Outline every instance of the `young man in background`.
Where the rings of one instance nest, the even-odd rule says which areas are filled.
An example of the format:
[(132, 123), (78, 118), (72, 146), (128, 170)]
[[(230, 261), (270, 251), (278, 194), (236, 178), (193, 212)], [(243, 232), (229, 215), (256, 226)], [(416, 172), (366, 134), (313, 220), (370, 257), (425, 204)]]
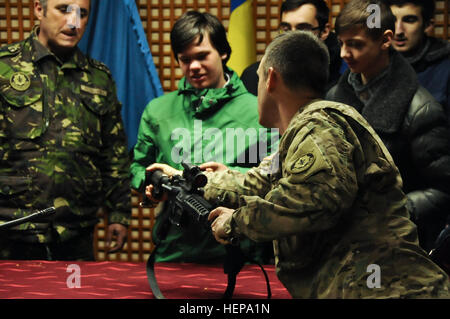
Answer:
[(388, 0), (391, 9), (396, 18), (395, 33), (392, 43), (394, 48), (403, 55), (412, 66), (418, 75), (419, 83), (430, 92), (433, 96), (444, 108), (450, 122), (450, 42), (433, 37), (427, 36), (433, 27), (434, 22), (435, 0)]
[[(331, 26), (329, 22), (329, 8), (324, 0), (287, 0), (282, 3), (281, 7), (279, 32), (285, 32), (295, 30), (309, 31), (316, 35), (319, 39), (323, 41), (327, 47), (330, 55), (329, 78), (326, 89), (331, 88), (337, 81), (341, 74), (342, 59), (340, 57), (340, 50), (336, 36), (331, 30)], [(256, 62), (245, 69), (241, 76), (241, 78), (249, 92), (257, 96), (258, 77), (257, 72), (260, 62)]]
[[(395, 19), (388, 5), (378, 0), (352, 0), (342, 10), (336, 20), (336, 30), (341, 46), (341, 56), (349, 66), (338, 82), (327, 94), (327, 99), (352, 105), (366, 118), (384, 142), (400, 171), (403, 182), (403, 189), (409, 201), (407, 206), (413, 220), (418, 226), (419, 241), (422, 248), (429, 252), (434, 246), (435, 240), (445, 225), (450, 201), (450, 137), (446, 115), (442, 106), (419, 83), (415, 71), (402, 55), (390, 47), (394, 36)], [(380, 28), (369, 28), (367, 22), (371, 14), (367, 9), (372, 3), (380, 7)]]

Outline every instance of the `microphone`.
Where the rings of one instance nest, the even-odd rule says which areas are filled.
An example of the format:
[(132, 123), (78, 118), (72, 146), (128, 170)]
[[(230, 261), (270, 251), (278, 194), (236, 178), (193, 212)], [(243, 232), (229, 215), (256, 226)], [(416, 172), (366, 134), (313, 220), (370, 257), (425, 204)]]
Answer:
[(36, 212), (24, 217), (20, 218), (0, 224), (0, 230), (9, 228), (22, 224), (26, 222), (34, 221), (35, 220), (43, 217), (47, 217), (53, 215), (56, 211), (55, 207), (50, 207), (45, 209), (37, 211)]

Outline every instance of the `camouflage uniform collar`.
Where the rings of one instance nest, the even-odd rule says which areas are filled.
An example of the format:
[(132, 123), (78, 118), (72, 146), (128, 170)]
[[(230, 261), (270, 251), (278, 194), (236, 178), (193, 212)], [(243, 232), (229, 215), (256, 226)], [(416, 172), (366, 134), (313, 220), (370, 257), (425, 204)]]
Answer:
[(79, 68), (85, 71), (89, 71), (89, 65), (87, 57), (83, 54), (81, 50), (77, 47), (74, 53), (70, 59), (64, 64), (68, 67)]
[(71, 57), (65, 62), (64, 62), (53, 53), (40, 42), (38, 38), (39, 26), (35, 26), (33, 29), (29, 38), (29, 44), (28, 48), (30, 51), (31, 58), (34, 64), (47, 57), (51, 57), (56, 60), (59, 64), (65, 68), (79, 68), (83, 70), (88, 70), (88, 61), (85, 55), (81, 52), (79, 48), (77, 47)]
[(293, 118), (298, 115), (308, 111), (309, 108), (314, 107), (316, 102), (323, 101), (323, 99), (321, 98), (316, 98), (311, 100), (305, 104), (299, 107), (298, 111), (296, 112), (294, 116), (291, 120), (292, 123)]

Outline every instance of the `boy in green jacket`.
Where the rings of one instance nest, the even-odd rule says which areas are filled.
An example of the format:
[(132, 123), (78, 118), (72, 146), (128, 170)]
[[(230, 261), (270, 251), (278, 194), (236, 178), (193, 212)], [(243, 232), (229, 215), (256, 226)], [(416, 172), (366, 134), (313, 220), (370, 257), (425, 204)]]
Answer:
[[(134, 149), (134, 160), (131, 167), (132, 179), (132, 187), (143, 193), (146, 167), (154, 163), (166, 163), (181, 170), (183, 162), (197, 164), (212, 161), (224, 163), (231, 168), (244, 172), (259, 163), (268, 153), (269, 148), (267, 130), (258, 124), (257, 99), (248, 92), (236, 73), (225, 66), (232, 52), (224, 28), (217, 18), (210, 14), (188, 11), (177, 20), (171, 32), (171, 43), (175, 58), (179, 64), (184, 76), (180, 81), (177, 90), (151, 101), (143, 112), (139, 130), (137, 143)], [(172, 225), (165, 240), (160, 243), (156, 255), (156, 261), (190, 262), (216, 262), (222, 260), (226, 250), (216, 242), (208, 229), (192, 223), (187, 227), (180, 228)], [(271, 252), (263, 248), (271, 245), (257, 245), (249, 241), (242, 243), (247, 253), (260, 262), (268, 262)], [(160, 226), (157, 219), (154, 230)]]

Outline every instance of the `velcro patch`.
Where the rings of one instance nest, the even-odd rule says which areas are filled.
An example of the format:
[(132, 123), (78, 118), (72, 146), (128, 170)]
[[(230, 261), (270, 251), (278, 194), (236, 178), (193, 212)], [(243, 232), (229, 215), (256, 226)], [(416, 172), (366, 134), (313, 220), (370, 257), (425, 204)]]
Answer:
[(93, 94), (101, 95), (102, 96), (107, 96), (107, 91), (97, 88), (93, 88), (85, 86), (86, 85), (81, 85), (80, 88), (83, 91)]
[(311, 136), (309, 136), (299, 143), (292, 142), (292, 146), (288, 152), (286, 159), (286, 170), (297, 183), (305, 180), (316, 173), (323, 170), (331, 170), (331, 166), (326, 160), (322, 152)]

